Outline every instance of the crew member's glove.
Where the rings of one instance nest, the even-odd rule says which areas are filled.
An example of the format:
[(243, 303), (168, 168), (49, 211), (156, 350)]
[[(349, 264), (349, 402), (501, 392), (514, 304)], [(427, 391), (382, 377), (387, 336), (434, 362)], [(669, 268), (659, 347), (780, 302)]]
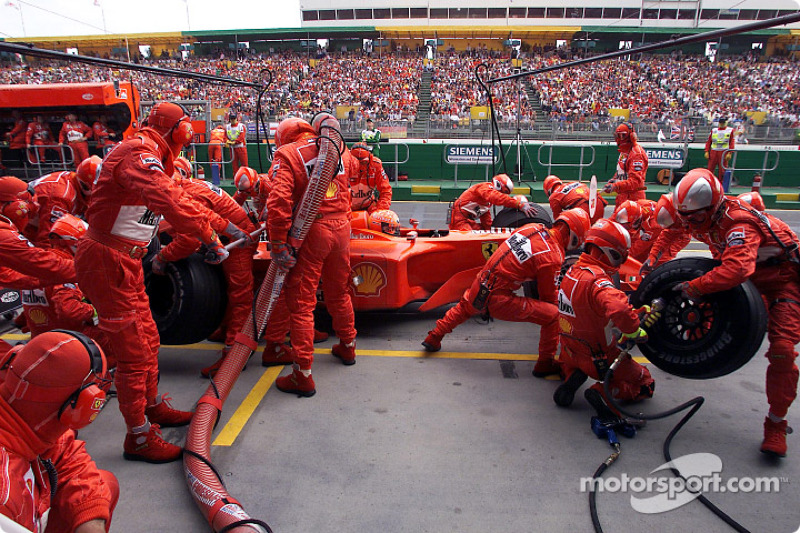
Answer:
[(93, 313), (92, 317), (86, 322), (93, 326), (98, 326), (99, 324), (99, 316), (97, 310), (92, 306)]
[(641, 326), (648, 329), (652, 327), (658, 320), (661, 316), (661, 310), (652, 308), (650, 305), (644, 305), (638, 310), (643, 312), (643, 316), (641, 320)]
[(635, 331), (628, 334), (622, 332), (618, 343), (621, 349), (627, 351), (633, 348), (634, 344), (639, 344), (647, 342), (648, 338), (647, 332), (640, 327)]
[(709, 159), (709, 152), (707, 151), (704, 152), (704, 157), (707, 159)]
[(603, 188), (603, 192), (606, 193), (611, 193), (615, 191), (616, 189), (615, 184), (617, 180), (616, 179), (612, 179), (607, 182)]
[(672, 290), (677, 292), (681, 292), (681, 296), (685, 299), (693, 300), (697, 301), (703, 296), (695, 289), (691, 285), (689, 281), (685, 281), (681, 282), (674, 286)]
[(725, 155), (724, 161), (726, 166), (728, 165), (731, 159), (733, 153), (729, 152)]
[(154, 274), (161, 275), (165, 275), (166, 266), (166, 262), (160, 252), (153, 257), (151, 265), (151, 269)]
[(287, 272), (296, 265), (297, 259), (295, 258), (291, 249), (285, 242), (279, 241), (271, 241), (271, 258), (276, 264), (281, 271)]
[(250, 235), (242, 230), (237, 226), (231, 222), (229, 222), (228, 225), (224, 231), (225, 234), (229, 236), (231, 242), (243, 239), (245, 240), (237, 246), (239, 247), (245, 247), (250, 245), (254, 242)]
[(229, 256), (229, 252), (223, 246), (217, 238), (211, 243), (206, 245), (206, 251), (204, 257), (204, 261), (209, 264), (219, 264)]
[(641, 269), (640, 267), (639, 275), (643, 277), (650, 273), (654, 269), (653, 265), (654, 261), (648, 257), (642, 264)]
[(526, 217), (533, 218), (537, 213), (536, 207), (533, 203), (527, 202), (523, 202), (518, 209), (524, 213)]

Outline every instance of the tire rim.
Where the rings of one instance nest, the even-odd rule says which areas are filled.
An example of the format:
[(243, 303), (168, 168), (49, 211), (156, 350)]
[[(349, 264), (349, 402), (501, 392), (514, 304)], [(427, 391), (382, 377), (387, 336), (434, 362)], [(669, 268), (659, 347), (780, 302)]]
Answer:
[(718, 312), (717, 305), (708, 301), (697, 302), (686, 300), (679, 296), (670, 298), (666, 306), (662, 318), (665, 331), (670, 337), (672, 342), (678, 345), (689, 346), (703, 342), (715, 329)]

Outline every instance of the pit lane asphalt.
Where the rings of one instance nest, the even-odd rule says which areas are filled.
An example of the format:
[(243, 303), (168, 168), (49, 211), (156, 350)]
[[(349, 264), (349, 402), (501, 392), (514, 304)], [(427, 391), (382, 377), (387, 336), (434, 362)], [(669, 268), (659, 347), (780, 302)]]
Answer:
[[(507, 533), (592, 531), (586, 493), (581, 491), (581, 478), (589, 477), (612, 450), (589, 430), (590, 410), (579, 391), (572, 408), (558, 409), (551, 400), (558, 382), (531, 377), (540, 328), (526, 324), (468, 321), (444, 339), (443, 352), (426, 357), (419, 344), (442, 310), (418, 315), (362, 314), (358, 316), (358, 364), (347, 368), (329, 354), (335, 338), (316, 345), (314, 373), (318, 394), (307, 400), (279, 392), (273, 386), (274, 376), (290, 369), (263, 369), (255, 356), (230, 395), (212, 442), (212, 458), (229, 490), (251, 516), (264, 520), (278, 533), (348, 532), (369, 533), (494, 531)], [(657, 383), (655, 397), (642, 406), (647, 411), (665, 410), (702, 393), (707, 402), (672, 443), (673, 458), (692, 453), (715, 453), (723, 463), (722, 478), (766, 477), (779, 479), (778, 493), (707, 493), (708, 498), (753, 532), (795, 532), (800, 524), (800, 438), (789, 435), (789, 458), (774, 462), (758, 452), (766, 409), (764, 344), (752, 361), (731, 376), (699, 382), (672, 377), (650, 366)], [(180, 462), (164, 465), (133, 463), (121, 459), (124, 424), (114, 399), (93, 425), (80, 432), (97, 464), (119, 476), (122, 491), (111, 532), (198, 532), (210, 530), (189, 496)], [(667, 513), (643, 514), (633, 510), (629, 499), (653, 495), (621, 491), (598, 494), (598, 511), (606, 531), (730, 531), (727, 526), (695, 500)], [(220, 346), (211, 342), (190, 346), (161, 348), (161, 391), (172, 394), (176, 407), (189, 409), (208, 386), (198, 375), (199, 369), (215, 361)], [(663, 462), (661, 442), (679, 418), (652, 422), (633, 439), (622, 438), (622, 455), (605, 477), (646, 477)], [(393, 207), (404, 222), (411, 216), (421, 221), (420, 227), (444, 227), (446, 204), (394, 203)], [(186, 428), (164, 429), (166, 439), (182, 445)], [(799, 212), (774, 212), (798, 230)], [(800, 427), (797, 404), (788, 415)], [(702, 244), (694, 243), (688, 248), (702, 250)]]

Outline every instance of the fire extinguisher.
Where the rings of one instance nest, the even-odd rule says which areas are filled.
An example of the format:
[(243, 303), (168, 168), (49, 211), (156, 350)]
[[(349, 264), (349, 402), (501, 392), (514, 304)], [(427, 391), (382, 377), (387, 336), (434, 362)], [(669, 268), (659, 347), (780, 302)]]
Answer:
[(762, 183), (762, 178), (760, 174), (755, 174), (753, 180), (752, 185), (751, 192), (759, 192), (760, 194), (760, 190)]

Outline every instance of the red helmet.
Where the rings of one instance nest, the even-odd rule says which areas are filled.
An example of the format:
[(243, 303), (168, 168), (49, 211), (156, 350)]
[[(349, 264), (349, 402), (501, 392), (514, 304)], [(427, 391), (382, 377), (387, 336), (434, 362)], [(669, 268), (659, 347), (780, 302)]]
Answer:
[(387, 234), (394, 235), (400, 235), (400, 224), (398, 215), (393, 210), (377, 210), (369, 215), (369, 220), (368, 225), (369, 229), (376, 231), (380, 231)]
[(364, 142), (359, 142), (354, 144), (350, 150), (352, 154), (356, 158), (361, 161), (370, 161), (371, 155), (368, 144)]
[(27, 224), (30, 217), (36, 214), (39, 208), (34, 199), (34, 194), (33, 187), (29, 184), (15, 177), (9, 176), (0, 177), (0, 214), (6, 217), (15, 225), (18, 230), (22, 231)]
[(545, 193), (548, 197), (554, 193), (556, 189), (562, 187), (563, 183), (560, 178), (554, 175), (550, 175), (545, 178), (543, 185), (543, 189)]
[(0, 395), (23, 420), (44, 440), (54, 441), (68, 429), (80, 429), (93, 421), (105, 403), (108, 380), (105, 356), (99, 346), (87, 336), (76, 332), (60, 330), (54, 330), (40, 334), (25, 344), (16, 346), (0, 358), (0, 373), (2, 377), (0, 384)]
[(724, 192), (720, 183), (708, 169), (698, 168), (689, 171), (678, 183), (673, 192), (673, 201), (677, 212), (682, 221), (693, 229), (700, 231), (707, 231), (713, 222), (720, 207), (724, 201)]
[(279, 123), (275, 136), (275, 143), (278, 148), (284, 145), (307, 138), (315, 137), (317, 135), (313, 127), (306, 121), (300, 118), (295, 117), (291, 117), (285, 119)]
[(94, 184), (100, 172), (102, 163), (102, 159), (98, 155), (93, 155), (82, 161), (77, 167), (76, 172), (77, 182), (79, 187), (85, 196), (90, 196)]
[(642, 222), (642, 209), (638, 202), (629, 200), (628, 200), (621, 203), (616, 209), (610, 218), (612, 220), (617, 222), (630, 231), (639, 229)]
[(580, 247), (583, 243), (586, 235), (591, 226), (591, 220), (587, 212), (583, 209), (578, 208), (562, 211), (554, 222), (554, 226), (560, 222), (565, 223), (569, 229), (569, 238), (566, 244), (566, 250), (574, 250)]
[(514, 187), (513, 182), (509, 176), (505, 174), (498, 174), (492, 178), (492, 185), (494, 189), (509, 195), (513, 191)]
[(590, 245), (596, 246), (602, 253), (601, 259), (610, 266), (614, 267), (618, 267), (627, 260), (628, 254), (631, 244), (630, 236), (627, 230), (621, 225), (616, 222), (606, 219), (599, 219), (588, 231), (585, 239), (588, 249)]
[(151, 110), (147, 118), (143, 124), (153, 129), (162, 135), (170, 144), (182, 147), (190, 143), (194, 135), (193, 129), (187, 112), (180, 105), (170, 102), (162, 101), (155, 104)]
[(49, 233), (49, 238), (54, 245), (61, 248), (68, 248), (73, 254), (76, 252), (77, 242), (86, 234), (88, 227), (87, 223), (72, 214), (66, 213), (54, 222)]
[(630, 149), (637, 140), (637, 135), (632, 125), (628, 122), (623, 122), (616, 128), (614, 137), (618, 147), (626, 151)]
[(183, 179), (192, 179), (193, 175), (191, 162), (184, 157), (179, 157), (174, 160), (174, 165), (176, 172), (178, 172), (182, 180)]
[(252, 168), (243, 166), (238, 169), (234, 177), (234, 185), (238, 191), (247, 193), (251, 195), (257, 194), (260, 180), (258, 173)]
[(672, 193), (668, 193), (661, 196), (656, 206), (655, 213), (656, 222), (663, 228), (670, 228), (678, 219), (673, 202), (673, 198)]
[(737, 200), (738, 199), (748, 204), (760, 212), (764, 212), (766, 208), (764, 201), (760, 193), (756, 192), (746, 192), (748, 193), (743, 193), (737, 196)]

